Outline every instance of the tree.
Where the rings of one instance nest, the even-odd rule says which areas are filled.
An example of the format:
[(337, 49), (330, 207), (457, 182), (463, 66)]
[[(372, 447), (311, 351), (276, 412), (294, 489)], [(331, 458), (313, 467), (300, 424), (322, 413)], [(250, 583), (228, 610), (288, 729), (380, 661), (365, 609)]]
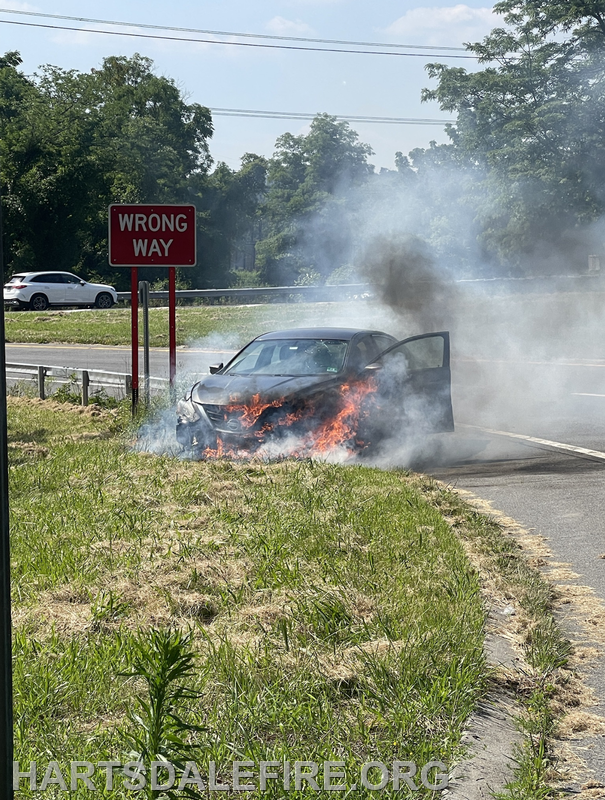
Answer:
[(233, 278), (232, 270), (236, 268), (251, 272), (255, 270), (255, 245), (261, 234), (261, 208), (266, 192), (267, 159), (247, 152), (242, 158), (240, 170), (236, 171), (221, 162), (211, 174), (193, 182), (200, 221), (198, 240), (200, 257), (196, 274), (197, 285), (227, 286)]
[[(2, 142), (1, 189), (6, 210), (7, 269), (66, 269), (107, 276), (107, 207), (110, 202), (180, 202), (191, 199), (189, 181), (192, 175), (207, 173), (210, 162), (207, 142), (212, 133), (210, 111), (196, 104), (187, 105), (172, 80), (154, 75), (152, 62), (142, 56), (105, 58), (101, 68), (85, 74), (46, 66), (32, 79), (26, 79), (18, 70), (19, 54), (8, 54), (0, 62), (0, 134)], [(124, 273), (114, 275), (119, 280)]]
[[(542, 0), (505, 0), (495, 5), (509, 27), (495, 29), (482, 42), (467, 46), (490, 66), (472, 73), (438, 64), (429, 65), (429, 74), (438, 80), (438, 88), (423, 93), (424, 100), (437, 100), (443, 110), (458, 113), (458, 122), (448, 130), (454, 147), (482, 173), (484, 200), (478, 212), (482, 241), (487, 249), (525, 271), (533, 264), (542, 272), (547, 261), (556, 270), (556, 254), (570, 254), (578, 234), (604, 211), (603, 180), (605, 176), (605, 73), (602, 60), (605, 38), (601, 2), (546, 2)], [(586, 261), (578, 257), (578, 267)]]
[(374, 171), (367, 159), (373, 153), (369, 146), (360, 142), (357, 134), (348, 124), (326, 114), (319, 114), (313, 119), (308, 135), (295, 136), (287, 132), (277, 140), (275, 154), (270, 161), (267, 175), (268, 189), (264, 206), (265, 234), (257, 249), (258, 262), (268, 283), (294, 282), (302, 269), (312, 269), (325, 276), (347, 261), (347, 253), (350, 246), (351, 206), (356, 188), (365, 183)]

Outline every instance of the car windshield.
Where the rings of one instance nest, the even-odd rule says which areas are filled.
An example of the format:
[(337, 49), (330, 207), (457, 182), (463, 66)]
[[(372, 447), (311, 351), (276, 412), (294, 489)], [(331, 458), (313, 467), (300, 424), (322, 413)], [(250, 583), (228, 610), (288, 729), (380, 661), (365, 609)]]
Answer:
[(336, 373), (342, 369), (348, 344), (347, 340), (325, 339), (274, 339), (253, 341), (235, 358), (225, 371), (225, 374), (250, 375), (293, 376), (322, 375)]
[(7, 286), (18, 284), (22, 283), (24, 279), (25, 275), (13, 275), (6, 285)]

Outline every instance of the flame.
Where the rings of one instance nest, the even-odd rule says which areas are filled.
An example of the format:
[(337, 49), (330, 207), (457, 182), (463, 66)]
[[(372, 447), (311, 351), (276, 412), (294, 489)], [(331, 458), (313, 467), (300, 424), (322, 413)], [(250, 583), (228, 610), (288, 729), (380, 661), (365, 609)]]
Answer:
[(308, 433), (307, 449), (311, 452), (325, 453), (343, 446), (352, 452), (356, 447), (364, 444), (357, 439), (360, 422), (368, 416), (369, 410), (363, 401), (377, 388), (372, 384), (358, 384), (353, 386), (343, 385), (341, 392), (342, 406), (335, 417), (326, 421), (316, 430)]
[[(254, 435), (260, 446), (251, 450), (240, 448), (218, 438), (217, 448), (206, 448), (201, 455), (203, 459), (230, 458), (241, 460), (276, 455), (271, 436), (277, 428), (289, 428), (299, 423), (304, 423), (305, 433), (297, 435), (280, 450), (278, 455), (301, 458), (324, 455), (340, 450), (351, 456), (365, 445), (359, 438), (359, 426), (376, 406), (376, 384), (373, 380), (343, 385), (340, 390), (337, 410), (331, 417), (314, 424), (315, 420), (320, 417), (321, 398), (310, 400), (299, 408), (280, 416), (274, 421), (265, 423)], [(283, 408), (286, 404), (285, 398), (266, 402), (261, 401), (260, 394), (255, 394), (248, 403), (231, 402), (225, 409), (226, 414), (239, 414), (238, 418), (242, 428), (251, 429), (268, 408)]]
[(283, 399), (279, 399), (268, 403), (261, 402), (259, 392), (251, 398), (250, 404), (240, 404), (232, 402), (224, 409), (229, 414), (241, 412), (239, 420), (243, 428), (252, 428), (266, 409), (280, 407), (284, 403)]

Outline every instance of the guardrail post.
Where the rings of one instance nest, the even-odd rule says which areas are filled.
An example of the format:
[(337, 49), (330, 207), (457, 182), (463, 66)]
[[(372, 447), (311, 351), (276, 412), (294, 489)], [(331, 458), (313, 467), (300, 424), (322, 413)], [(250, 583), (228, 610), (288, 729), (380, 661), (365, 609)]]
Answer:
[(144, 385), (145, 403), (148, 408), (150, 404), (150, 363), (149, 320), (149, 287), (150, 285), (148, 281), (141, 281), (139, 284), (139, 298), (143, 314), (143, 344), (144, 366)]
[(43, 366), (38, 366), (38, 388), (39, 398), (43, 400), (45, 399), (45, 386), (46, 368)]
[(89, 402), (89, 374), (88, 370), (82, 370), (82, 406), (88, 406)]

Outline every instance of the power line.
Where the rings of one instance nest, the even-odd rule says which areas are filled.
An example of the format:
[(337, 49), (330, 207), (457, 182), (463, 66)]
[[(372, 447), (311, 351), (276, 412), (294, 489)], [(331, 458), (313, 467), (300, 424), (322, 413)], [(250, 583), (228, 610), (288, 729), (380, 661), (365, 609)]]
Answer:
[(245, 38), (253, 38), (283, 41), (306, 42), (318, 44), (333, 44), (366, 47), (399, 48), (423, 50), (466, 51), (466, 48), (448, 46), (438, 47), (427, 45), (413, 45), (394, 43), (372, 42), (290, 36), (271, 34), (263, 34), (221, 31), (182, 27), (149, 24), (62, 15), (20, 10), (0, 8), (0, 13), (18, 14), (29, 16), (72, 21), (149, 29), (223, 36), (233, 36)]
[(414, 53), (395, 51), (358, 50), (350, 49), (270, 44), (258, 42), (236, 42), (197, 38), (168, 36), (164, 35), (114, 31), (39, 23), (25, 22), (14, 20), (0, 20), (0, 24), (6, 24), (37, 28), (89, 33), (133, 38), (220, 45), (284, 50), (332, 53), (342, 53), (372, 55), (416, 57), (424, 57), (431, 56), (436, 58), (475, 59), (479, 56), (438, 53)]
[[(254, 110), (216, 108), (208, 108), (214, 116), (239, 117), (274, 119), (311, 120), (315, 118), (317, 114), (298, 112), (281, 112)], [(333, 115), (337, 119), (349, 122), (386, 124), (438, 125), (453, 124), (456, 120), (440, 120), (436, 119), (385, 117), (355, 115), (351, 116), (343, 115)]]

